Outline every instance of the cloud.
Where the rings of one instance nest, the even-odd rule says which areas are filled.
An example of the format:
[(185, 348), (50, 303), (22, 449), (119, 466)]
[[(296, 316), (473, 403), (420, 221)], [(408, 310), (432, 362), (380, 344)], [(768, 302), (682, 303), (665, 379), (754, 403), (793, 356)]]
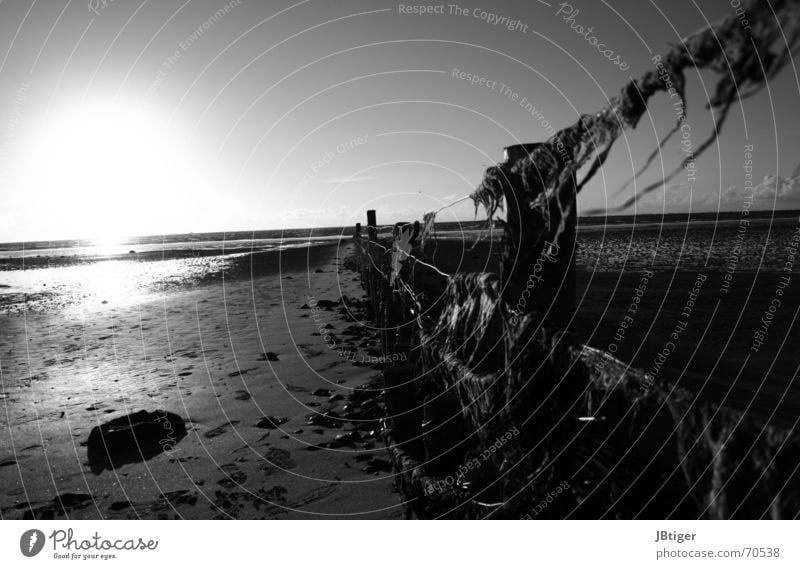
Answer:
[(639, 202), (637, 207), (640, 212), (648, 213), (664, 211), (671, 212), (706, 211), (736, 211), (742, 208), (745, 200), (750, 201), (752, 195), (752, 203), (749, 209), (758, 210), (787, 209), (800, 209), (800, 175), (785, 177), (774, 175), (768, 175), (750, 190), (731, 186), (721, 192), (721, 196), (716, 192), (699, 192), (697, 186), (693, 189), (685, 183), (671, 184), (662, 190), (643, 197)]
[(800, 176), (792, 176), (787, 178), (783, 178), (779, 176), (765, 176), (764, 180), (754, 188), (753, 193), (757, 199), (796, 199), (800, 198)]
[(710, 209), (716, 209), (718, 202), (718, 195), (700, 192), (696, 187), (686, 183), (677, 183), (668, 185), (659, 191), (654, 191), (640, 199), (636, 209), (641, 213), (660, 213), (661, 211), (672, 212), (702, 211)]
[(754, 186), (751, 193), (735, 187), (729, 188), (723, 196), (723, 203), (729, 203), (734, 200), (739, 201), (753, 195), (753, 209), (795, 209), (800, 208), (800, 175), (785, 177), (777, 175), (766, 175), (762, 182)]

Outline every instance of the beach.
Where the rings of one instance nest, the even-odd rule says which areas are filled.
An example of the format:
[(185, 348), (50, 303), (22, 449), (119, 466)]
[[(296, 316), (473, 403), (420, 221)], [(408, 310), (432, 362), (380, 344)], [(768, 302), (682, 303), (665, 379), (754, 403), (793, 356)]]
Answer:
[[(362, 291), (354, 273), (343, 264), (351, 245), (346, 242), (242, 255), (213, 276), (135, 299), (88, 297), (81, 303), (54, 300), (33, 310), (13, 310), (0, 315), (1, 428), (5, 434), (0, 441), (0, 511), (5, 519), (89, 519), (184, 518), (188, 519), (357, 518), (396, 518), (402, 515), (376, 416), (380, 362), (375, 361), (377, 342), (368, 325), (360, 321)], [(104, 467), (88, 458), (87, 444), (92, 428), (142, 410), (173, 414), (185, 420), (186, 435), (176, 435), (151, 456)]]
[[(184, 245), (139, 251), (64, 256), (46, 249), (0, 259), (3, 306), (0, 316), (0, 421), (7, 436), (0, 439), (0, 514), (7, 519), (266, 518), (401, 518), (403, 510), (384, 443), (380, 335), (366, 315), (365, 296), (352, 258), (353, 242), (345, 237), (324, 242), (255, 248), (223, 242), (188, 251)], [(569, 327), (580, 343), (608, 353), (647, 373), (655, 384), (687, 388), (697, 400), (730, 407), (765, 422), (791, 429), (800, 410), (800, 389), (796, 387), (797, 361), (790, 349), (798, 340), (796, 266), (785, 269), (797, 222), (788, 218), (753, 224), (745, 253), (738, 252), (736, 224), (618, 225), (583, 229), (577, 253), (575, 311)], [(416, 286), (427, 291), (425, 316), (442, 300), (447, 275), (462, 271), (500, 271), (502, 241), (498, 233), (475, 244), (479, 231), (441, 236), (418, 253), (439, 270), (416, 265)], [(128, 421), (142, 411), (164, 426), (154, 447), (112, 458), (112, 450), (98, 449), (93, 429)]]

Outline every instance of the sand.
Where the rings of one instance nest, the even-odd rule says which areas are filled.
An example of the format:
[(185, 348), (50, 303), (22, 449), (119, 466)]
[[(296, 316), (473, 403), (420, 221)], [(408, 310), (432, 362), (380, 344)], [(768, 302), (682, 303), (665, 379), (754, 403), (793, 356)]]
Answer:
[[(361, 364), (360, 359), (376, 354), (377, 340), (359, 320), (360, 284), (342, 262), (351, 245), (333, 246), (280, 253), (267, 253), (249, 257), (220, 280), (133, 304), (98, 303), (55, 311), (0, 316), (0, 403), (0, 510), (3, 518), (109, 519), (162, 518), (399, 518), (402, 514), (376, 420), (358, 420), (329, 424), (308, 424), (307, 417), (328, 409), (340, 413), (378, 395), (380, 391), (353, 392), (379, 377), (379, 365)], [(86, 443), (92, 427), (140, 410), (172, 412), (186, 420), (187, 435), (153, 457), (93, 473), (88, 460)], [(308, 295), (316, 300), (344, 301), (312, 313)], [(278, 428), (270, 428), (264, 417), (277, 419)], [(338, 349), (352, 350), (355, 356), (341, 357)]]
[[(349, 244), (283, 252), (272, 252), (244, 257), (221, 278), (214, 278), (146, 302), (95, 304), (0, 316), (0, 431), (0, 512), (4, 518), (398, 518), (403, 516), (379, 433), (377, 390), (354, 391), (357, 387), (380, 388), (380, 365), (362, 361), (378, 354), (378, 337), (364, 318), (360, 303), (363, 293), (355, 273), (342, 263), (353, 247)], [(687, 323), (662, 366), (657, 381), (685, 386), (699, 398), (735, 408), (774, 424), (791, 427), (800, 413), (800, 389), (797, 385), (798, 358), (795, 353), (800, 327), (796, 326), (800, 292), (792, 281), (758, 352), (751, 351), (754, 335), (778, 285), (778, 272), (737, 272), (727, 293), (720, 292), (724, 273), (709, 271), (688, 318), (682, 314), (697, 277), (696, 271), (656, 271), (623, 338), (614, 339), (641, 282), (641, 272), (577, 271), (577, 314), (572, 327), (578, 341), (606, 351), (615, 343), (616, 357), (649, 371), (680, 320)], [(92, 427), (140, 410), (172, 412), (187, 420), (187, 434), (169, 451), (94, 474), (85, 445)], [(444, 272), (498, 270), (498, 243), (484, 242), (473, 251), (461, 241), (443, 239), (426, 250)], [(439, 274), (418, 267), (416, 285), (428, 291), (427, 303), (436, 304), (445, 283)], [(348, 421), (308, 421), (309, 416), (330, 411), (351, 417)], [(264, 428), (266, 416), (276, 420), (279, 428)]]

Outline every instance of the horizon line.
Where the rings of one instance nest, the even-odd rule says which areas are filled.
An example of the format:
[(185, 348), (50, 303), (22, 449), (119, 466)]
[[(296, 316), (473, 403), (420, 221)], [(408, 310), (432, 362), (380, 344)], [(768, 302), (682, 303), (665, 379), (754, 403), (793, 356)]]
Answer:
[[(208, 231), (189, 231), (170, 233), (145, 233), (134, 235), (123, 235), (117, 237), (119, 241), (130, 239), (146, 237), (204, 234), (230, 234), (253, 233), (269, 231), (326, 230), (354, 227), (355, 223), (347, 225), (330, 225), (315, 227), (298, 227), (224, 230)], [(742, 214), (741, 210), (732, 210), (718, 211), (712, 210), (710, 211), (673, 212), (644, 213), (640, 212), (626, 214), (612, 213), (587, 215), (577, 215), (578, 219), (616, 218), (649, 216), (704, 215), (721, 215)], [(99, 237), (64, 237), (56, 239), (30, 239), (13, 241), (0, 241), (0, 245), (32, 243), (75, 241), (99, 242)], [(787, 217), (800, 214), (800, 208), (794, 209), (758, 209), (750, 211), (750, 215), (757, 214), (771, 213), (775, 217)], [(474, 223), (487, 221), (484, 219), (477, 218), (468, 220), (458, 220), (435, 222), (440, 224), (451, 223)], [(400, 222), (378, 223), (378, 227), (388, 227)], [(362, 228), (367, 226), (366, 222), (361, 222)]]

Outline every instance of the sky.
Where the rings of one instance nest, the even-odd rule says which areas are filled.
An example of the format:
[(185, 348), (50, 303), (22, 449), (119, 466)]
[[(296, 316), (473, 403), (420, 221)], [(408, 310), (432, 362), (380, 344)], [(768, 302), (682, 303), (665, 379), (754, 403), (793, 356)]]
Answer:
[[(690, 33), (730, 13), (729, 1), (574, 0), (571, 4), (539, 1), (465, 1), (458, 4), (405, 4), (380, 0), (72, 0), (1, 0), (0, 5), (0, 241), (88, 238), (112, 241), (119, 236), (349, 225), (364, 220), (366, 209), (377, 209), (379, 224), (420, 219), (425, 212), (443, 208), (439, 220), (473, 219), (475, 209), (468, 200), (446, 208), (478, 186), (485, 168), (501, 160), (505, 145), (545, 140), (553, 130), (575, 123), (579, 114), (600, 110), (628, 80), (653, 68), (652, 58)], [(760, 93), (734, 108), (718, 142), (699, 161), (693, 183), (681, 173), (669, 187), (643, 198), (630, 212), (739, 211), (746, 196), (745, 148), (749, 147), (757, 209), (800, 209), (800, 121), (796, 120), (800, 89), (796, 68), (788, 67)], [(675, 114), (667, 95), (655, 97), (639, 127), (618, 141), (605, 168), (579, 195), (579, 211), (615, 207), (636, 190), (618, 191), (674, 122)], [(705, 72), (689, 76), (687, 123), (695, 146), (711, 132), (712, 123), (705, 105), (716, 78)], [(638, 187), (670, 171), (683, 157), (678, 136), (665, 149)], [(576, 25), (593, 31), (579, 35)]]

